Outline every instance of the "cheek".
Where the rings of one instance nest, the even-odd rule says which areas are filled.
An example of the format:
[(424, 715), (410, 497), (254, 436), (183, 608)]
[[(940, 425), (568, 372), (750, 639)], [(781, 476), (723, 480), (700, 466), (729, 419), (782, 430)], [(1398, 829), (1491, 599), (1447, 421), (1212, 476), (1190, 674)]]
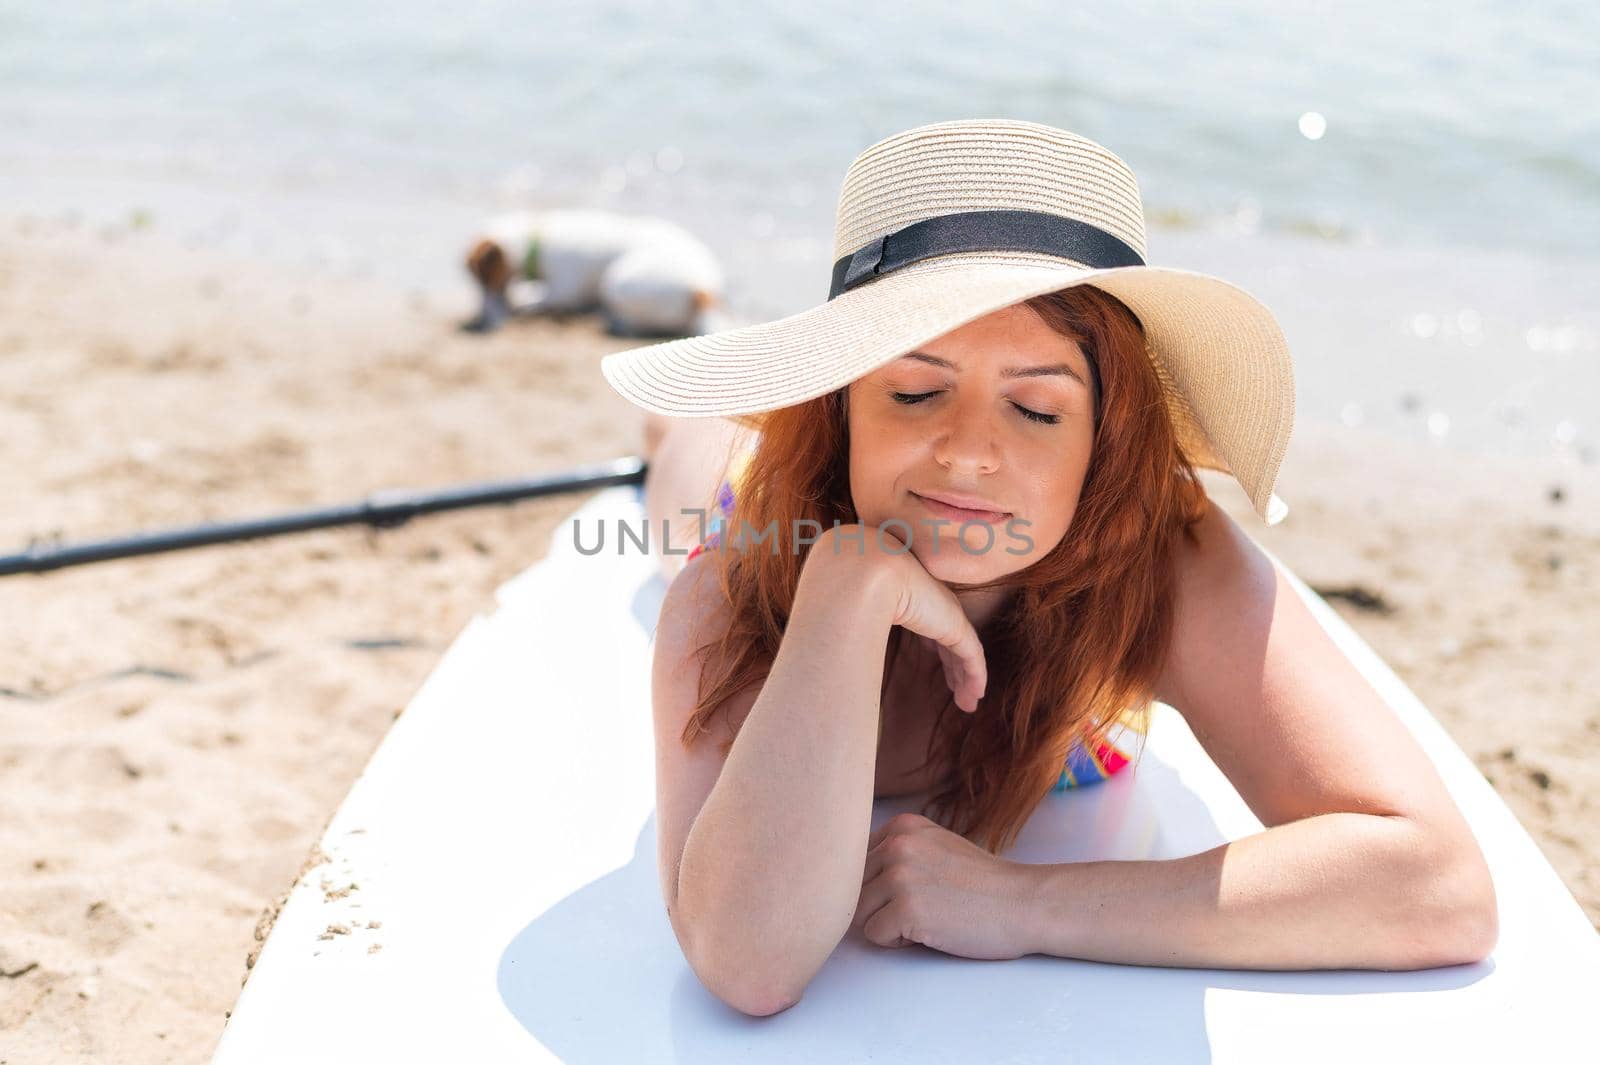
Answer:
[(1065, 457), (1058, 451), (1045, 458), (1040, 467), (1048, 472), (1034, 483), (1029, 493), (1029, 501), (1034, 509), (1030, 516), (1042, 534), (1055, 537), (1067, 530), (1076, 511), (1088, 467), (1087, 436), (1080, 449), (1077, 445)]
[(857, 434), (853, 425), (850, 447), (849, 469), (851, 490), (859, 510), (865, 506), (881, 507), (893, 503), (899, 480), (899, 472), (917, 466), (919, 441), (914, 435), (896, 432), (888, 427), (873, 424)]
[(849, 467), (849, 482), (852, 504), (860, 521), (871, 521), (871, 516), (878, 508), (877, 501), (881, 492), (878, 459), (874, 448), (857, 439), (852, 439)]
[(1067, 530), (1076, 508), (1078, 494), (1077, 487), (1071, 483), (1062, 481), (1042, 487), (1029, 498), (1030, 509), (1026, 515), (1038, 535), (1054, 540)]

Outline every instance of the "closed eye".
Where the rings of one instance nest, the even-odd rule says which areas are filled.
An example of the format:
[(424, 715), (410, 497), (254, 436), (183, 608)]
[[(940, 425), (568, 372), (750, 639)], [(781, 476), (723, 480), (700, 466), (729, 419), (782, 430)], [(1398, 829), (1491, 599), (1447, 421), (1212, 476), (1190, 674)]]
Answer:
[[(1025, 417), (1033, 421), (1043, 424), (1057, 424), (1060, 420), (1060, 416), (1035, 411), (1017, 404), (1013, 400), (1012, 405)], [(912, 394), (897, 392), (890, 393), (896, 402), (907, 405), (914, 405), (936, 394), (936, 390), (924, 393)]]

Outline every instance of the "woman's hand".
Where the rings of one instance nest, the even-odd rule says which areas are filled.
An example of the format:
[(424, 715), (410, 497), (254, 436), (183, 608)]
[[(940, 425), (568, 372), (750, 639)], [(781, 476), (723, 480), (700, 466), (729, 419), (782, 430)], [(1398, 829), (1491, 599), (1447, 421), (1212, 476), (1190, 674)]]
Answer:
[(830, 528), (814, 543), (809, 560), (858, 551), (872, 558), (892, 576), (885, 584), (894, 601), (892, 624), (901, 625), (933, 642), (942, 662), (944, 675), (960, 710), (974, 713), (987, 685), (986, 661), (981, 641), (955, 594), (944, 584), (931, 576), (898, 534), (879, 526), (850, 524)]
[(999, 858), (921, 815), (901, 812), (870, 836), (862, 887), (851, 929), (861, 928), (867, 939), (883, 947), (901, 947), (916, 942), (948, 954), (983, 960), (1008, 960), (1035, 952), (1027, 913), (1032, 871), (1027, 864)]

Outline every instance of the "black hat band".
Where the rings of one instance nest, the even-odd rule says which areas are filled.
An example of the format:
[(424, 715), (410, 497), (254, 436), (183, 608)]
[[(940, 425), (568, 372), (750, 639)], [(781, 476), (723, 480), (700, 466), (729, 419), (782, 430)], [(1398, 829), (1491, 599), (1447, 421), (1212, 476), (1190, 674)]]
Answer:
[(984, 251), (1039, 252), (1063, 257), (1096, 269), (1146, 265), (1142, 256), (1124, 241), (1109, 232), (1082, 220), (1039, 211), (1015, 209), (995, 209), (952, 213), (924, 219), (870, 241), (851, 254), (840, 258), (833, 266), (829, 300), (876, 277), (930, 257), (961, 252)]

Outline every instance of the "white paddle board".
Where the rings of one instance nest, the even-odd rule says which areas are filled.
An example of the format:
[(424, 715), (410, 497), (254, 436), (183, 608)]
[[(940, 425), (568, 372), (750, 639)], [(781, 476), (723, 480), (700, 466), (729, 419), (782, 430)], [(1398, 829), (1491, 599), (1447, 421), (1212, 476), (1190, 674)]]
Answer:
[[(547, 557), (497, 590), (497, 608), (470, 621), (398, 719), (328, 825), (318, 863), (297, 880), (243, 988), (213, 1059), (219, 1065), (370, 1061), (761, 1062), (1273, 1062), (1567, 1060), (1593, 1049), (1593, 1013), (1600, 1000), (1600, 938), (1525, 830), (1422, 704), (1328, 606), (1296, 578), (1293, 587), (1428, 752), (1475, 831), (1494, 873), (1500, 910), (1500, 942), (1484, 963), (1418, 971), (1252, 971), (1126, 966), (1036, 955), (1002, 963), (878, 947), (854, 935), (843, 941), (794, 1007), (764, 1019), (742, 1015), (705, 990), (683, 958), (659, 898), (649, 684), (652, 633), (665, 587), (648, 555), (616, 552), (616, 523), (646, 524), (637, 486), (601, 490), (556, 531)], [(1157, 703), (1142, 761), (1093, 786), (1046, 795), (1009, 857), (1032, 862), (1180, 858), (1263, 829), (1172, 708)], [(916, 804), (908, 798), (875, 802), (873, 826)], [(589, 546), (605, 525), (606, 551), (589, 557), (574, 548), (575, 521)]]

